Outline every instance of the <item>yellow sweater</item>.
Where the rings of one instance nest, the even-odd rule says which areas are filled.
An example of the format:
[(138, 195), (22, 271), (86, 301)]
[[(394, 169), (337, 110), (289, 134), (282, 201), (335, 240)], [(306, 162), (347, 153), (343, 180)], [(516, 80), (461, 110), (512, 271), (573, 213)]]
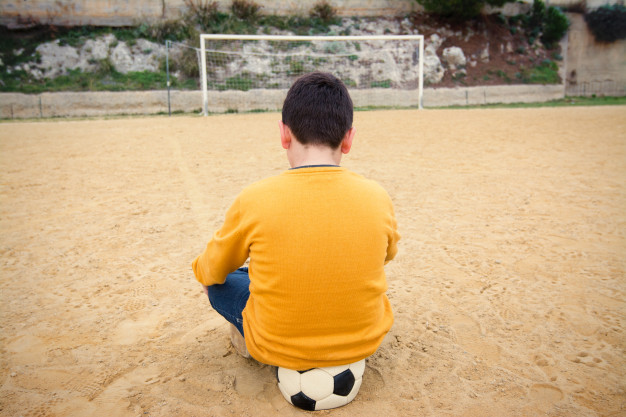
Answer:
[(249, 256), (250, 297), (243, 312), (243, 326), (247, 349), (254, 358), (264, 363), (298, 370), (356, 362), (374, 353), (391, 327), (394, 318), (386, 293), (387, 286), (383, 265), (395, 257), (399, 237), (391, 201), (385, 190), (376, 183), (341, 167), (306, 167), (288, 171), (253, 184), (242, 191), (228, 211), (223, 226), (216, 232), (204, 251), (193, 263), (193, 270), (198, 281), (207, 286), (223, 283), (227, 274), (241, 266)]

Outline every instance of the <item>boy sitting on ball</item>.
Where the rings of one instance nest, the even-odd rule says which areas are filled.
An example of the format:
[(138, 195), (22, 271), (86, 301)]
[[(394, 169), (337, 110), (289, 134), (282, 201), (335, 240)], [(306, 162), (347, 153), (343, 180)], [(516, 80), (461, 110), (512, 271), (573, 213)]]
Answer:
[[(279, 128), (281, 141), (291, 168), (279, 175), (256, 182), (243, 190), (228, 210), (222, 227), (215, 233), (202, 254), (194, 260), (192, 266), (196, 278), (203, 286), (214, 309), (236, 327), (234, 345), (262, 363), (297, 370), (348, 364), (364, 359), (376, 351), (394, 321), (386, 292), (387, 288), (384, 265), (396, 255), (399, 236), (391, 200), (385, 190), (376, 183), (339, 166), (342, 155), (350, 151), (354, 136), (352, 101), (344, 84), (331, 74), (315, 72), (300, 77), (291, 87), (284, 102)], [(250, 257), (249, 268), (238, 268)]]

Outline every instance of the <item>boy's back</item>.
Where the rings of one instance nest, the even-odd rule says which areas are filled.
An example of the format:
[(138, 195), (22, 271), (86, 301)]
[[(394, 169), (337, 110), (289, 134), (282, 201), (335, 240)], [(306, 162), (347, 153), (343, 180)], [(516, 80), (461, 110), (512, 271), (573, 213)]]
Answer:
[(262, 362), (296, 369), (352, 363), (374, 353), (393, 322), (390, 305), (385, 295), (387, 287), (383, 268), (385, 260), (394, 257), (398, 238), (391, 202), (386, 192), (377, 184), (340, 167), (302, 167), (253, 184), (242, 192), (229, 211), (219, 239), (213, 239), (207, 251), (215, 255), (212, 260), (213, 270), (218, 276), (226, 274), (244, 262), (249, 248), (250, 260), (250, 297), (243, 313), (246, 344), (251, 355)]
[[(343, 84), (329, 74), (314, 73), (298, 80), (290, 90), (283, 109), (283, 120), (280, 124), (282, 145), (293, 168), (277, 176), (254, 183), (242, 191), (228, 211), (223, 225), (214, 235), (204, 252), (192, 263), (196, 278), (204, 285), (213, 306), (245, 336), (245, 344), (250, 354), (260, 362), (297, 370), (346, 364), (358, 361), (375, 352), (393, 323), (391, 308), (385, 293), (387, 287), (383, 265), (395, 256), (399, 238), (391, 201), (385, 190), (376, 183), (338, 166), (342, 154), (350, 150), (354, 133), (352, 126), (352, 103)], [(249, 271), (234, 272), (249, 257)]]

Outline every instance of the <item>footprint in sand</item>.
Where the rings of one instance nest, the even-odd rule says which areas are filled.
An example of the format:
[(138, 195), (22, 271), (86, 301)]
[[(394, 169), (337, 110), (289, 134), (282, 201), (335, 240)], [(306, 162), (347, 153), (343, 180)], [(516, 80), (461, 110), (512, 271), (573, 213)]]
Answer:
[(86, 371), (73, 380), (67, 387), (80, 392), (83, 396), (74, 396), (68, 401), (63, 404), (62, 411), (57, 415), (96, 415), (101, 416), (118, 415), (138, 415), (135, 413), (121, 414), (119, 410), (129, 410), (131, 405), (129, 398), (133, 390), (149, 385), (160, 382), (160, 372), (158, 367), (140, 367), (124, 374), (99, 372), (93, 376)]
[(603, 328), (605, 332), (610, 331), (616, 332), (618, 334), (622, 334), (624, 326), (623, 323), (624, 320), (622, 316), (613, 312), (607, 312), (602, 313), (598, 315), (599, 320), (604, 324)]
[(145, 307), (147, 302), (145, 299), (137, 298), (133, 298), (124, 304), (124, 309), (127, 311), (132, 312), (141, 310)]
[(226, 327), (227, 323), (225, 319), (216, 313), (210, 315), (207, 319), (197, 326), (190, 330), (180, 334), (176, 339), (174, 343), (181, 344), (185, 344), (196, 343), (198, 338), (202, 337), (206, 335), (212, 331), (220, 327)]
[(58, 388), (59, 385), (71, 380), (74, 376), (71, 370), (61, 369), (45, 369), (35, 373), (20, 373), (13, 377), (12, 380), (13, 384), (21, 388), (28, 390), (40, 390), (43, 392), (51, 392)]
[(580, 310), (580, 308), (576, 306), (565, 306), (561, 315), (566, 323), (577, 333), (583, 336), (590, 336), (596, 333), (601, 326), (601, 322), (592, 316)]
[(578, 363), (593, 367), (597, 366), (603, 362), (600, 358), (594, 356), (585, 351), (582, 351), (576, 354), (566, 354), (565, 357), (568, 360), (575, 363)]
[(476, 356), (487, 360), (491, 362), (497, 362), (500, 358), (500, 352), (501, 348), (497, 345), (489, 342), (484, 335), (478, 323), (470, 317), (464, 316), (458, 316), (453, 319), (451, 324), (457, 343), (470, 353)]
[(536, 384), (531, 387), (530, 392), (530, 397), (536, 407), (545, 412), (552, 408), (553, 404), (559, 401), (563, 398), (563, 392), (559, 388), (546, 384)]
[(517, 274), (521, 277), (531, 279), (536, 282), (537, 273), (540, 271), (540, 265), (544, 265), (545, 261), (544, 257), (537, 255), (531, 255), (514, 263), (513, 268)]
[(547, 367), (551, 365), (552, 359), (549, 355), (548, 355), (539, 354), (534, 356), (534, 360), (535, 364), (541, 367)]
[(153, 292), (156, 288), (156, 284), (152, 279), (148, 278), (143, 278), (142, 280), (132, 286), (131, 292), (134, 297), (138, 297), (148, 295), (153, 295)]
[(55, 405), (54, 404), (48, 403), (44, 403), (28, 410), (26, 414), (23, 415), (23, 417), (47, 417), (53, 415), (54, 415), (51, 411), (51, 406)]
[(75, 393), (79, 393), (90, 401), (100, 393), (104, 387), (105, 383), (113, 374), (104, 370), (99, 371), (94, 374), (91, 369), (86, 369), (78, 374), (71, 375), (73, 376), (69, 379), (61, 384), (64, 388)]
[(234, 386), (236, 392), (241, 395), (245, 397), (255, 397), (263, 392), (265, 380), (259, 378), (257, 374), (251, 373), (243, 373), (235, 377)]
[(112, 336), (113, 343), (124, 345), (133, 344), (142, 341), (150, 340), (160, 335), (157, 329), (159, 325), (167, 316), (155, 311), (148, 314), (143, 314), (135, 320), (130, 319), (120, 322)]
[(363, 376), (363, 380), (362, 385), (360, 389), (360, 393), (371, 394), (379, 391), (383, 389), (385, 385), (383, 377), (380, 371), (376, 368), (366, 364), (366, 368)]
[(41, 364), (47, 356), (46, 353), (48, 349), (46, 338), (41, 338), (31, 334), (29, 330), (25, 330), (20, 332), (19, 332), (17, 337), (6, 342), (6, 350), (12, 357), (13, 361), (18, 363)]
[(76, 364), (77, 360), (73, 353), (70, 349), (58, 348), (54, 348), (47, 351), (46, 353), (48, 365), (70, 366)]

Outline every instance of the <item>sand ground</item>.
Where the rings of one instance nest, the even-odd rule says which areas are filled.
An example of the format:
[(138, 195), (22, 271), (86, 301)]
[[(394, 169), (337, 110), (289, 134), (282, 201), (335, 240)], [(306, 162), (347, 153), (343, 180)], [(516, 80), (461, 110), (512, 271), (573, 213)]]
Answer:
[[(363, 385), (357, 399), (346, 407), (319, 415), (345, 416), (626, 416), (626, 107), (620, 107), (530, 109), (390, 111), (356, 113), (356, 143), (343, 165), (380, 182), (393, 197), (402, 238), (397, 260), (388, 265), (389, 296), (395, 311), (395, 325), (375, 355), (368, 359)], [(191, 272), (190, 261), (201, 252), (235, 195), (249, 182), (282, 172), (288, 166), (278, 142), (277, 113), (202, 117), (160, 117), (0, 124), (0, 416), (294, 416), (307, 414), (287, 405), (276, 386), (272, 368), (238, 356), (230, 346), (227, 324), (210, 308)]]

